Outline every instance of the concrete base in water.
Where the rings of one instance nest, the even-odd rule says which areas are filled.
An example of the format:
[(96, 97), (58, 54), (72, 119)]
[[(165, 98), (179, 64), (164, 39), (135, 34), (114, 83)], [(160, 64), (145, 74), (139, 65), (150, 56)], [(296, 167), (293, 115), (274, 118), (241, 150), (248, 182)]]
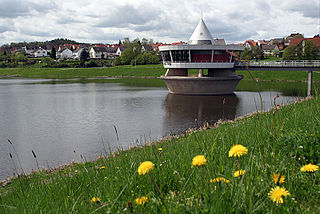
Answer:
[(213, 77), (198, 77), (176, 76), (160, 76), (165, 82), (170, 93), (174, 94), (189, 95), (220, 95), (233, 94), (236, 87), (239, 82), (244, 76), (236, 75), (235, 76)]

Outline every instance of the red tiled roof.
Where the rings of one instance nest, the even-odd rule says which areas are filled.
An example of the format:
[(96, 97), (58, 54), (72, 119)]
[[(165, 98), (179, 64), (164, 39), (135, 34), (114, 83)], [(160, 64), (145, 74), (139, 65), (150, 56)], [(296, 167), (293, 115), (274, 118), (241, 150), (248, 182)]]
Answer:
[(96, 47), (106, 47), (106, 45), (102, 44), (95, 44)]
[(253, 40), (247, 40), (244, 44), (243, 42), (243, 46), (247, 43), (251, 46), (255, 46), (258, 44)]
[(172, 45), (181, 45), (186, 43), (183, 42), (177, 42), (175, 43), (170, 44)]
[(320, 47), (320, 39), (319, 37), (315, 37), (313, 38), (293, 38), (290, 43), (289, 45), (295, 46), (299, 45), (302, 41), (307, 40), (312, 42), (316, 47)]

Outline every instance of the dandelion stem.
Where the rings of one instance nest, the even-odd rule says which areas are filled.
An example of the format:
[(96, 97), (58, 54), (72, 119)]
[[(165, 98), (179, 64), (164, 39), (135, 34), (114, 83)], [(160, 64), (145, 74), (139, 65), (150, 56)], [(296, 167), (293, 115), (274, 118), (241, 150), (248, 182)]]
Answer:
[(148, 172), (149, 175), (151, 179), (155, 185), (157, 189), (161, 195), (162, 198), (165, 202), (165, 199), (159, 187), (155, 181), (152, 175)]

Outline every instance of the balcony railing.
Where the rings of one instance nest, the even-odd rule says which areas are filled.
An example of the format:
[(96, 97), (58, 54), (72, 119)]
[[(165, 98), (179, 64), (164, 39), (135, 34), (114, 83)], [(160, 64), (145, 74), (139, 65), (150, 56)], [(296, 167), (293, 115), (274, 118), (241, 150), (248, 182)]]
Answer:
[(244, 62), (246, 61), (239, 62), (235, 62), (235, 66), (240, 66), (265, 67), (320, 67), (320, 60), (300, 60), (298, 61), (259, 61), (261, 62), (254, 61)]

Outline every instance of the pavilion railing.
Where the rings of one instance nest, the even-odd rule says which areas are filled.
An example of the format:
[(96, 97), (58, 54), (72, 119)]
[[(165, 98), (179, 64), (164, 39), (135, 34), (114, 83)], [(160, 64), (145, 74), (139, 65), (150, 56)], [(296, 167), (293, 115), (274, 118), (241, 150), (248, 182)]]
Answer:
[(243, 66), (262, 67), (320, 67), (320, 60), (298, 60), (296, 61), (249, 61), (235, 62), (235, 65), (238, 66)]

